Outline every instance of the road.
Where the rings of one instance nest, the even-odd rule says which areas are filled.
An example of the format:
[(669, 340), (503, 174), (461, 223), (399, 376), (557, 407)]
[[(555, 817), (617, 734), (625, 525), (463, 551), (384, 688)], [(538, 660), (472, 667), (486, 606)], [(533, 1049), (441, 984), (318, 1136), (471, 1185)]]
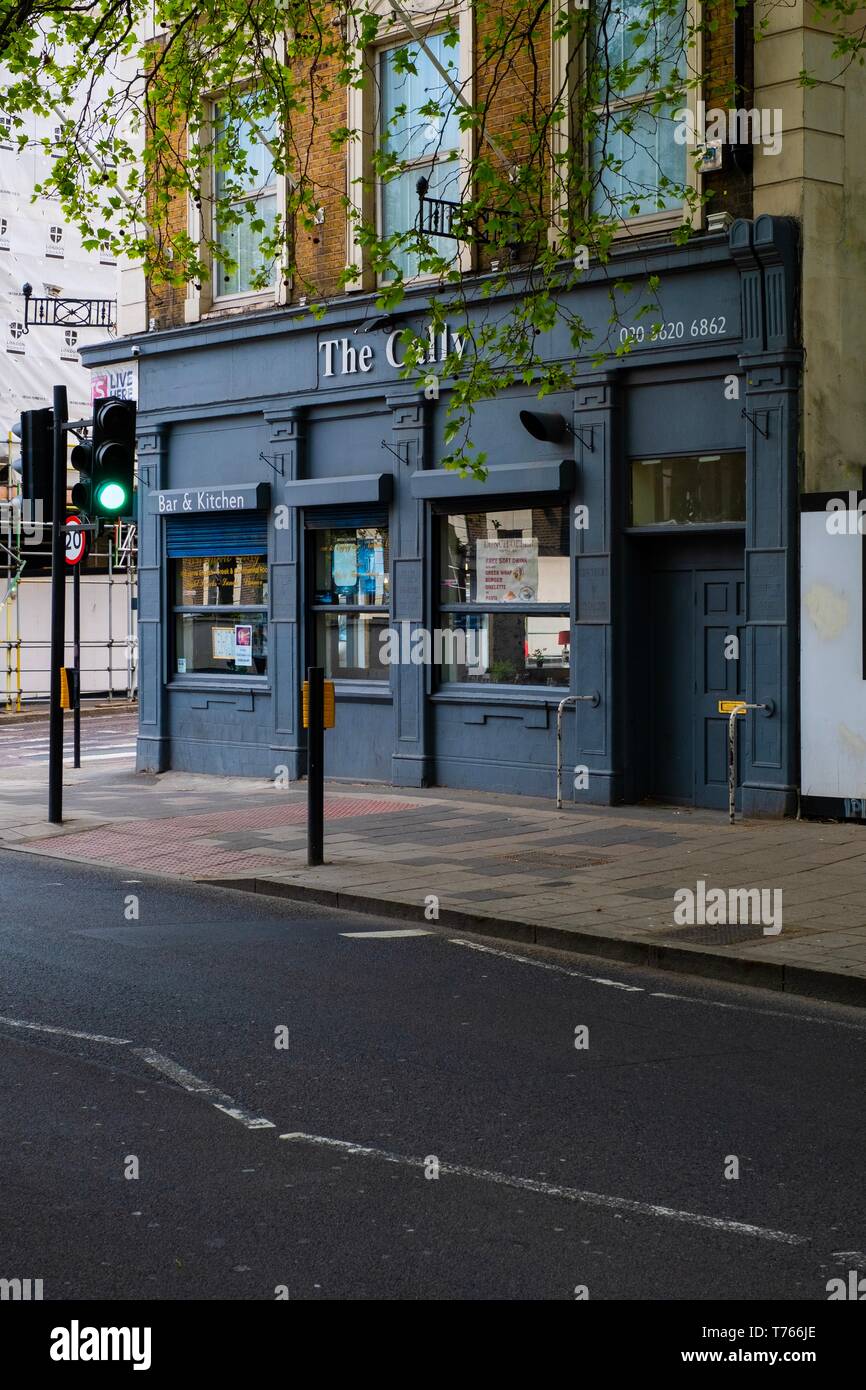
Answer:
[[(137, 710), (122, 705), (115, 711), (83, 714), (81, 721), (81, 764), (109, 761), (118, 763), (134, 761), (138, 720)], [(0, 769), (48, 763), (48, 714), (37, 714), (31, 718), (26, 715), (12, 719), (0, 719)], [(73, 759), (73, 730), (71, 713), (64, 717), (64, 765), (71, 767)]]
[(864, 1013), (444, 932), (348, 914), (4, 852), (0, 856), (0, 1071), (5, 1116), (0, 1140), (3, 1278), (43, 1279), (45, 1298), (274, 1299), (494, 1299), (725, 1299), (825, 1300), (827, 1280), (866, 1265), (863, 1088), (866, 1022)]

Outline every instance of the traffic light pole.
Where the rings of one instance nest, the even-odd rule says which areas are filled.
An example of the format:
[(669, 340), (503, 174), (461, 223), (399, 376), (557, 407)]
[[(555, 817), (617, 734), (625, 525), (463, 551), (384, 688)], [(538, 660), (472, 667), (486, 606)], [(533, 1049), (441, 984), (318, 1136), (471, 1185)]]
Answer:
[(81, 768), (81, 663), (80, 640), (80, 564), (75, 564), (73, 571), (73, 672), (73, 767), (77, 769)]
[(50, 646), (51, 654), (49, 731), (49, 794), (48, 821), (54, 824), (62, 824), (63, 776), (63, 710), (61, 706), (61, 672), (65, 659), (65, 588), (66, 576), (65, 553), (66, 481), (66, 424), (69, 417), (66, 386), (54, 386), (53, 392), (52, 555), (51, 622)]

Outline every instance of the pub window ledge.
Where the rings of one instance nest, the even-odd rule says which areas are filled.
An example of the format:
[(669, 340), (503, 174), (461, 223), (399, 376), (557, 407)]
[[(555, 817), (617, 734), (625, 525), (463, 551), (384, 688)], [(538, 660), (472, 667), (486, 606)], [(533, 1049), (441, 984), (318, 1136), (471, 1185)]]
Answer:
[(176, 673), (165, 685), (168, 690), (179, 690), (190, 691), (201, 690), (211, 692), (228, 692), (238, 694), (271, 694), (271, 684), (266, 677), (260, 679), (248, 678), (242, 681), (234, 680), (228, 681), (219, 675), (210, 680), (204, 675), (191, 674), (187, 676)]
[(333, 677), (335, 688), (335, 698), (339, 701), (354, 701), (377, 700), (384, 702), (393, 703), (393, 696), (389, 683), (385, 681), (362, 681)]
[(517, 706), (535, 706), (544, 705), (555, 707), (570, 693), (568, 686), (546, 687), (524, 687), (522, 691), (515, 687), (491, 683), (485, 686), (454, 683), (448, 682), (448, 688), (435, 691), (429, 698), (435, 703), (509, 704)]

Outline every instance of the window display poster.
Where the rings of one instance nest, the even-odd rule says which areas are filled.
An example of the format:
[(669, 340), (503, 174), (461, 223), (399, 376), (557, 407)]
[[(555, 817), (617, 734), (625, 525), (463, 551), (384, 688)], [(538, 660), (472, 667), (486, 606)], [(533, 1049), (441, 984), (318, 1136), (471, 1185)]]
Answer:
[(223, 660), (235, 660), (235, 629), (231, 627), (213, 627), (211, 631), (212, 639), (212, 655), (214, 659)]
[(358, 547), (357, 560), (360, 593), (375, 594), (382, 588), (384, 573), (384, 546), (368, 541), (362, 541)]
[(538, 601), (538, 539), (507, 538), (500, 540), (476, 540), (476, 602), (501, 602), (530, 603)]
[(332, 568), (334, 586), (339, 589), (351, 589), (355, 587), (358, 575), (357, 549), (354, 542), (338, 542), (334, 544)]
[(252, 624), (237, 624), (234, 628), (234, 641), (235, 645), (234, 658), (237, 666), (252, 666), (253, 662), (252, 647)]

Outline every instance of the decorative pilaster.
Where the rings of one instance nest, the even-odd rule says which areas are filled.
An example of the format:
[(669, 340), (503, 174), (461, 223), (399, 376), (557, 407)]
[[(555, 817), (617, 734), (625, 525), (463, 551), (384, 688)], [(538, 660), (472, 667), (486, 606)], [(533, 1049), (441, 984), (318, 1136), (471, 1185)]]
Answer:
[(621, 694), (617, 680), (619, 648), (624, 615), (622, 596), (622, 528), (624, 524), (625, 484), (617, 465), (618, 451), (619, 408), (616, 371), (604, 371), (584, 378), (574, 393), (574, 420), (577, 479), (572, 508), (573, 562), (573, 634), (570, 694), (600, 693), (599, 705), (578, 704), (573, 718), (574, 742), (565, 742), (566, 757), (573, 755), (571, 766), (586, 765), (589, 770), (589, 788), (574, 790), (574, 801), (613, 805), (624, 798), (624, 778), (620, 758), (621, 739), (619, 735)]
[(163, 772), (171, 766), (167, 698), (170, 605), (163, 551), (163, 523), (159, 515), (151, 512), (147, 504), (148, 493), (166, 486), (168, 475), (168, 429), (165, 425), (140, 426), (137, 444), (139, 481), (138, 492), (138, 614), (139, 726), (136, 767), (138, 771)]
[[(387, 403), (392, 412), (392, 441), (400, 462), (394, 463), (395, 481), (390, 534), (392, 589), (392, 624), (407, 623), (410, 636), (421, 626), (430, 629), (432, 596), (429, 587), (429, 563), (425, 566), (426, 543), (424, 502), (412, 496), (410, 482), (413, 473), (427, 467), (425, 446), (426, 414), (423, 396), (409, 394), (388, 396)], [(390, 671), (394, 713), (394, 752), (392, 758), (392, 783), (398, 786), (421, 787), (433, 780), (427, 696), (431, 688), (431, 671), (429, 665), (393, 664)]]
[(288, 505), (282, 484), (304, 477), (305, 422), (302, 407), (291, 407), (266, 416), (270, 429), (268, 453), (276, 502), (269, 530), (269, 643), (268, 666), (271, 694), (272, 723), (270, 747), (274, 768), (287, 767), (289, 780), (297, 780), (306, 772), (306, 749), (300, 714), (300, 691), (304, 676), (302, 642), (302, 578), (303, 550), (298, 507)]

